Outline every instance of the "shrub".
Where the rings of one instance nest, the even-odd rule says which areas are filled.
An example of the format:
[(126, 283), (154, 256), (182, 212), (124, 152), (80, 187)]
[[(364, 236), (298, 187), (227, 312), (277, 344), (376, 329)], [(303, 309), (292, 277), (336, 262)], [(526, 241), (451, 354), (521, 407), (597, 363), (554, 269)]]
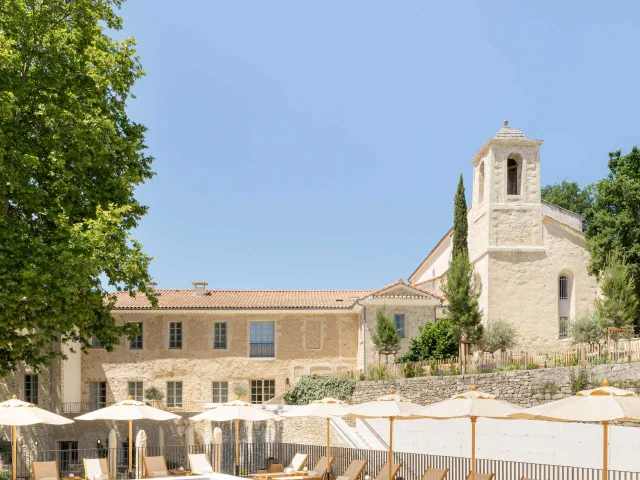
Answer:
[(147, 388), (144, 392), (144, 397), (146, 400), (155, 401), (160, 401), (164, 399), (164, 395), (162, 391), (157, 388), (152, 386), (152, 387)]
[(409, 362), (404, 365), (403, 369), (403, 373), (405, 378), (414, 378), (416, 375), (416, 371), (412, 363)]
[(530, 363), (526, 365), (526, 370), (531, 370), (540, 369), (540, 365), (536, 363)]
[(328, 395), (341, 400), (346, 400), (351, 396), (355, 388), (356, 382), (354, 378), (343, 376), (321, 376), (313, 373), (313, 375), (303, 376), (292, 389), (285, 393), (284, 399), (286, 404), (297, 405), (305, 405), (315, 400), (321, 399)]
[(438, 359), (443, 359), (452, 357), (458, 354), (458, 342), (450, 320), (442, 319), (435, 322), (427, 322), (420, 326), (418, 336), (412, 338), (408, 351), (405, 354), (398, 358), (398, 362), (413, 362), (429, 360), (433, 358)]
[(597, 314), (588, 314), (580, 317), (573, 321), (570, 327), (570, 334), (574, 343), (585, 343), (590, 345), (599, 347), (605, 336), (605, 327)]
[(401, 339), (397, 332), (395, 324), (391, 319), (386, 309), (386, 305), (376, 311), (376, 330), (372, 335), (372, 339), (378, 351), (385, 352), (396, 352), (399, 347)]
[(586, 366), (581, 366), (576, 373), (576, 369), (572, 369), (570, 373), (570, 380), (571, 392), (575, 395), (578, 391), (584, 390), (588, 388), (590, 383), (590, 378), (588, 370)]
[(552, 397), (558, 393), (559, 389), (559, 387), (552, 381), (547, 381), (539, 387), (538, 392), (543, 395), (548, 395), (552, 396)]
[(495, 319), (488, 322), (483, 332), (481, 343), (482, 350), (492, 354), (498, 350), (506, 350), (512, 348), (516, 345), (517, 329), (510, 323), (501, 319)]
[(249, 392), (248, 388), (245, 383), (236, 382), (233, 386), (233, 391), (237, 399), (247, 398), (246, 397)]
[(376, 366), (370, 365), (368, 369), (368, 380), (374, 381), (383, 380), (389, 380), (394, 378), (393, 373), (389, 370), (385, 364), (381, 364)]

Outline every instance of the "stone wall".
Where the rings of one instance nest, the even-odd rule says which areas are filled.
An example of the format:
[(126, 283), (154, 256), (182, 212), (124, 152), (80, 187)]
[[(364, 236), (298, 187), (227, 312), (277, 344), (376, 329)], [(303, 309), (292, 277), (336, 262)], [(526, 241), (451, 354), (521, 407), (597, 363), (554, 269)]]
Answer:
[[(512, 371), (488, 374), (424, 377), (373, 382), (358, 382), (350, 403), (355, 404), (372, 400), (392, 390), (410, 400), (423, 405), (445, 400), (457, 393), (470, 390), (474, 385), (481, 391), (497, 395), (503, 400), (526, 407), (566, 397), (571, 395), (571, 372), (578, 373), (580, 367), (567, 367), (565, 368)], [(587, 367), (591, 381), (597, 386), (606, 378), (613, 384), (628, 384), (640, 380), (640, 362), (630, 364), (606, 365)], [(556, 389), (555, 395), (550, 393)]]

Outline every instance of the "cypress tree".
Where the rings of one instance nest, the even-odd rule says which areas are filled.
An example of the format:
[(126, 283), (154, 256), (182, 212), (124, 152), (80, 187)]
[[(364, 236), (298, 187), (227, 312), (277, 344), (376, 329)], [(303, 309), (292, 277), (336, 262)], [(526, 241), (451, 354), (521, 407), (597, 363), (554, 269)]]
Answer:
[(467, 207), (465, 195), (465, 191), (462, 174), (461, 173), (454, 200), (454, 222), (452, 244), (452, 257), (456, 256), (460, 253), (465, 253), (468, 257), (468, 246), (467, 242), (468, 232)]

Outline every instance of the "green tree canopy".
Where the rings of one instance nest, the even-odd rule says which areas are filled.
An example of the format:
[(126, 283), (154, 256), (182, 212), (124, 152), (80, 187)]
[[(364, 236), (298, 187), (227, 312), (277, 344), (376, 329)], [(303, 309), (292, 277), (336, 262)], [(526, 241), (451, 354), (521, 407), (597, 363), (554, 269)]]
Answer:
[(606, 264), (601, 276), (600, 284), (602, 296), (595, 300), (596, 311), (605, 327), (628, 328), (634, 325), (638, 316), (638, 299), (635, 293), (635, 285), (627, 264), (623, 257), (616, 252), (608, 255)]
[(372, 339), (378, 351), (385, 352), (397, 352), (401, 339), (397, 332), (395, 324), (391, 319), (386, 309), (386, 305), (376, 311), (376, 330), (372, 335)]
[(287, 391), (284, 396), (285, 403), (291, 405), (306, 405), (315, 400), (320, 400), (328, 395), (339, 400), (348, 400), (355, 390), (356, 382), (354, 378), (343, 376), (322, 376), (317, 374), (313, 374), (302, 377), (291, 390)]
[(594, 346), (599, 346), (605, 337), (605, 328), (597, 314), (593, 313), (578, 317), (570, 324), (570, 333), (573, 343), (579, 344), (584, 343)]
[(499, 350), (506, 350), (512, 348), (516, 345), (517, 330), (514, 325), (509, 322), (499, 318), (497, 319), (489, 320), (483, 331), (481, 345), (482, 343), (482, 350), (489, 353), (493, 353)]
[(594, 185), (589, 185), (582, 189), (579, 186), (577, 182), (569, 182), (565, 179), (560, 183), (544, 186), (541, 191), (541, 196), (543, 200), (560, 207), (584, 216), (594, 203)]
[(630, 275), (634, 281), (636, 297), (640, 299), (640, 150), (634, 146), (628, 154), (622, 155), (621, 151), (610, 153), (608, 166), (610, 171), (607, 177), (596, 183), (596, 189), (594, 207), (587, 211), (586, 220), (589, 226), (587, 232), (587, 247), (591, 255), (589, 270), (600, 278), (607, 264), (607, 256), (617, 251), (624, 256)]
[(110, 351), (123, 335), (135, 334), (134, 326), (117, 327), (110, 313), (114, 298), (105, 298), (107, 290), (147, 290), (149, 257), (129, 234), (147, 210), (134, 199), (134, 188), (152, 176), (151, 157), (145, 153), (144, 126), (129, 119), (125, 108), (134, 82), (144, 74), (135, 51), (133, 38), (120, 41), (110, 38), (105, 31), (121, 29), (122, 21), (114, 11), (124, 0), (0, 0), (0, 186), (0, 317), (3, 327), (0, 333), (0, 376), (9, 373), (21, 361), (37, 370), (61, 354), (59, 342), (79, 341), (83, 349), (89, 348), (91, 337), (96, 337)]
[(468, 254), (468, 230), (467, 207), (464, 184), (462, 175), (461, 173), (454, 200), (454, 225), (452, 237), (452, 255), (454, 256), (460, 253)]
[(420, 326), (418, 336), (412, 338), (408, 351), (397, 360), (400, 362), (414, 362), (435, 359), (447, 359), (458, 355), (458, 339), (451, 323), (446, 319), (442, 319), (434, 322), (427, 322)]

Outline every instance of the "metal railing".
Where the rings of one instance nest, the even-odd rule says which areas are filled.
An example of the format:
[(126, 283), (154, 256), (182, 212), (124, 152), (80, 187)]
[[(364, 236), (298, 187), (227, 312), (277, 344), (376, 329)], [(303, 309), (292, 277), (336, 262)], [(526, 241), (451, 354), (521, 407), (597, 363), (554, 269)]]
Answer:
[[(84, 475), (83, 459), (96, 458), (109, 458), (111, 465), (115, 463), (116, 469), (111, 476), (119, 479), (127, 477), (127, 448), (97, 448), (73, 450), (40, 450), (33, 458), (18, 451), (19, 462), (17, 468), (19, 478), (30, 478), (31, 462), (58, 460), (61, 477), (68, 477), (72, 472), (77, 478)], [(495, 480), (519, 480), (523, 477), (541, 480), (603, 480), (601, 469), (529, 463), (512, 461), (479, 459), (476, 463), (476, 471), (482, 473), (495, 473)], [(267, 442), (263, 443), (239, 443), (240, 475), (245, 476), (267, 467), (271, 462), (287, 465), (296, 453), (308, 454), (306, 466), (312, 469), (321, 457), (326, 455), (326, 446)], [(235, 462), (235, 442), (226, 442), (221, 445), (175, 445), (159, 447), (134, 448), (134, 469), (141, 464), (143, 456), (165, 456), (169, 470), (188, 468), (187, 453), (205, 453), (211, 458), (221, 456), (221, 464), (213, 467), (223, 473), (233, 475)], [(471, 468), (471, 460), (467, 458), (400, 452), (395, 452), (393, 461), (402, 465), (397, 480), (419, 480), (427, 467), (450, 469), (446, 480), (465, 480)], [(388, 459), (388, 451), (332, 447), (331, 454), (335, 459), (331, 468), (333, 476), (341, 475), (353, 459), (368, 460), (364, 474), (374, 478)], [(607, 480), (640, 480), (640, 472), (610, 471)], [(0, 453), (0, 470), (11, 472), (11, 453)], [(144, 473), (136, 468), (135, 474), (138, 478)]]
[[(175, 412), (202, 412), (207, 402), (197, 401), (187, 401), (189, 400), (179, 402), (170, 406), (168, 405), (167, 401), (146, 401), (147, 404), (160, 409)], [(77, 414), (86, 413), (115, 404), (115, 402), (96, 403), (92, 402), (66, 402), (62, 404), (62, 414)]]
[(269, 358), (275, 357), (274, 356), (275, 351), (273, 342), (250, 342), (250, 357)]

